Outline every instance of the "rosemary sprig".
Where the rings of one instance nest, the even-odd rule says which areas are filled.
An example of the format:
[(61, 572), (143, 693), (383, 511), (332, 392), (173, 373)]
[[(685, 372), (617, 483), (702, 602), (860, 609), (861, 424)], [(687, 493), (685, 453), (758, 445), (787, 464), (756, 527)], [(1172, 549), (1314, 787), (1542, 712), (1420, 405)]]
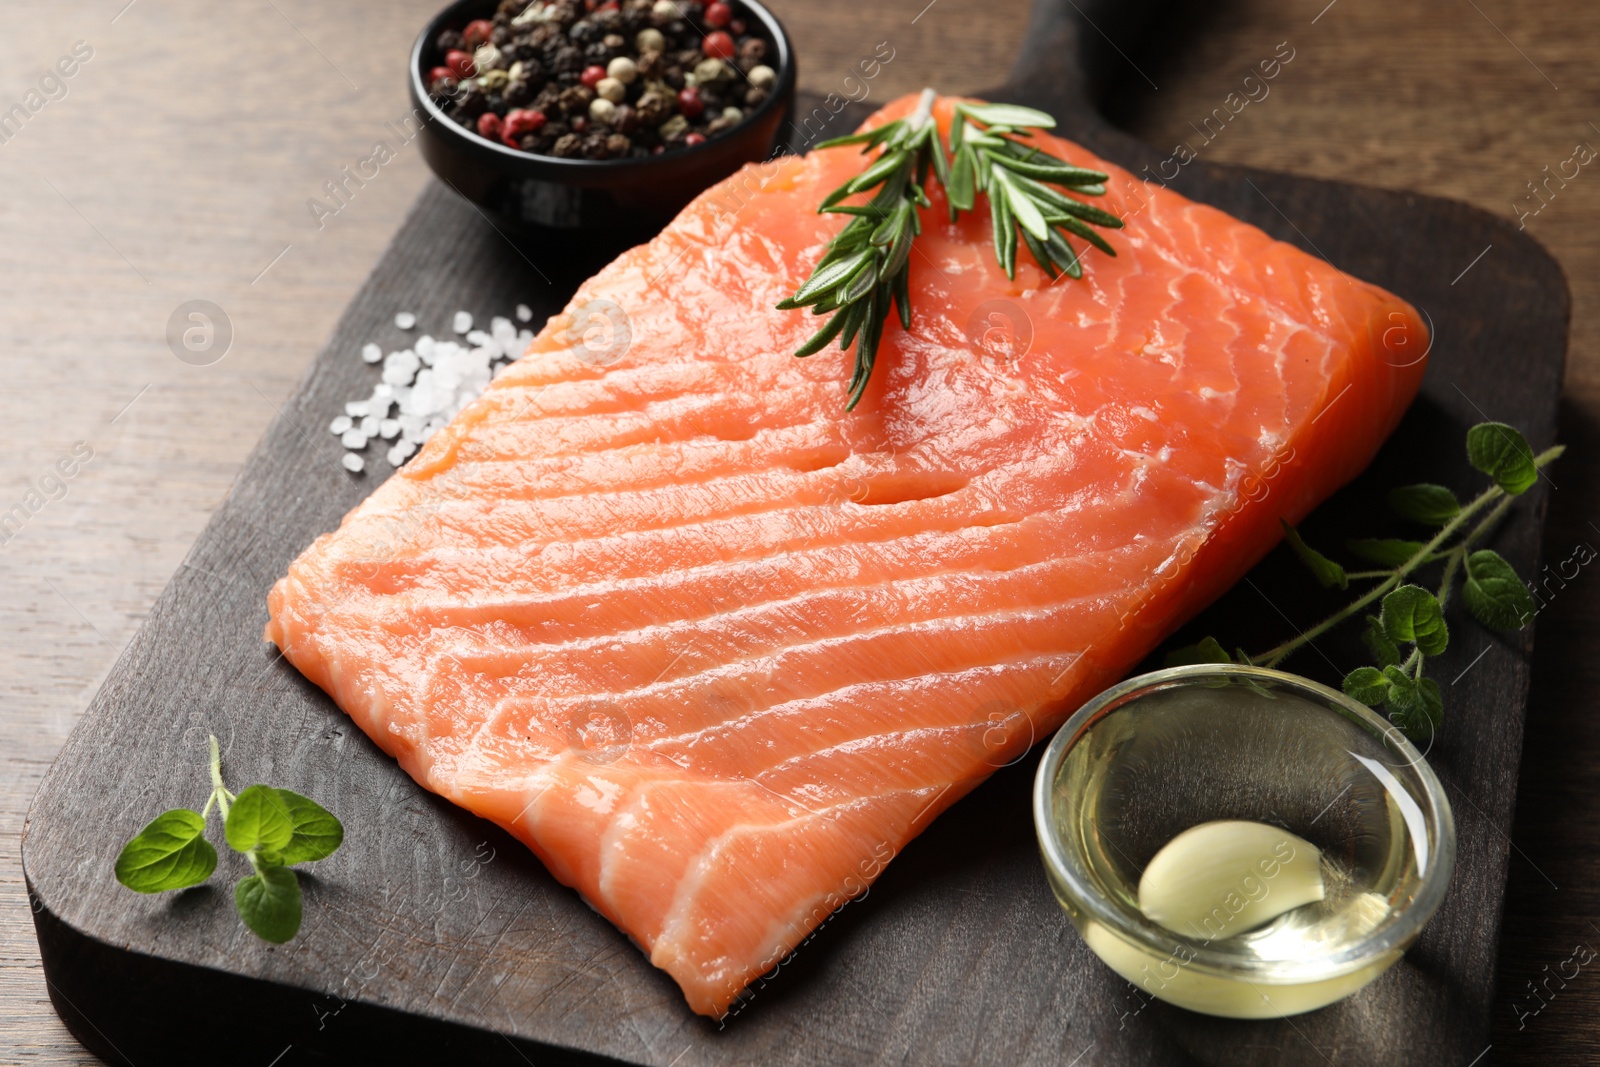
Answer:
[[(830, 319), (795, 355), (802, 358), (819, 352), (837, 337), (842, 351), (857, 342), (847, 410), (855, 408), (866, 388), (892, 304), (896, 306), (903, 329), (912, 324), (907, 271), (913, 239), (922, 232), (917, 208), (930, 205), (925, 191), (930, 170), (947, 183), (947, 165), (931, 115), (935, 93), (926, 89), (913, 114), (870, 131), (823, 142), (818, 148), (863, 144), (863, 153), (881, 148), (881, 153), (866, 170), (831, 193), (818, 211), (853, 216), (832, 242), (806, 283), (792, 296), (776, 305), (781, 311), (811, 306), (815, 315), (833, 313)], [(877, 187), (879, 191), (864, 205), (845, 205), (843, 200)]]
[(1107, 254), (1116, 255), (1114, 248), (1091, 227), (1122, 228), (1120, 218), (1051, 187), (1056, 185), (1079, 196), (1103, 196), (1108, 174), (1074, 166), (1017, 138), (1030, 138), (1036, 131), (1055, 127), (1055, 119), (1046, 113), (1014, 104), (958, 104), (950, 133), (951, 176), (946, 185), (952, 222), (960, 211), (973, 209), (977, 191), (988, 193), (997, 260), (1013, 279), (1019, 236), (1041, 268), (1053, 279), (1063, 272), (1074, 279), (1082, 277), (1082, 264), (1064, 234), (1076, 235)]
[[(868, 131), (823, 142), (818, 149), (861, 144), (864, 154), (881, 150), (864, 172), (830, 193), (818, 212), (853, 215), (799, 290), (776, 306), (780, 311), (811, 307), (814, 314), (832, 316), (794, 355), (803, 357), (817, 353), (837, 338), (841, 351), (857, 345), (846, 410), (852, 410), (865, 392), (891, 310), (897, 308), (903, 329), (912, 327), (908, 265), (914, 239), (922, 232), (917, 208), (930, 206), (926, 191), (931, 172), (947, 190), (952, 222), (961, 211), (973, 209), (978, 191), (989, 195), (996, 259), (1013, 280), (1019, 239), (1050, 277), (1082, 277), (1082, 264), (1065, 237), (1075, 235), (1112, 256), (1116, 252), (1092, 227), (1121, 228), (1121, 219), (1076, 197), (1104, 195), (1108, 174), (1076, 167), (1022, 140), (1056, 125), (1052, 116), (1033, 109), (1007, 104), (958, 104), (947, 158), (931, 114), (936, 92), (925, 89), (912, 115)], [(844, 204), (845, 199), (876, 188), (877, 192), (864, 204)]]

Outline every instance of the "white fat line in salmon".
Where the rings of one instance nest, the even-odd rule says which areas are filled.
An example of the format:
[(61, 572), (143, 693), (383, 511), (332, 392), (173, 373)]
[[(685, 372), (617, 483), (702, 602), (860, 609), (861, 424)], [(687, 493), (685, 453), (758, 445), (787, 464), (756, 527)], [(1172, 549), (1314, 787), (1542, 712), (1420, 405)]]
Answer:
[[(1248, 506), (1260, 504), (1270, 495), (1271, 483), (1282, 470), (1296, 458), (1297, 453), (1293, 445), (1286, 445), (1271, 456), (1259, 471), (1248, 471), (1233, 491), (1231, 500), (1218, 518), (1219, 522), (1242, 511)], [(1204, 543), (1187, 542), (1152, 571), (1155, 581), (1146, 584), (1138, 598), (1119, 616), (1119, 628), (1125, 628), (1130, 617), (1137, 615), (1173, 580), (1184, 573)]]

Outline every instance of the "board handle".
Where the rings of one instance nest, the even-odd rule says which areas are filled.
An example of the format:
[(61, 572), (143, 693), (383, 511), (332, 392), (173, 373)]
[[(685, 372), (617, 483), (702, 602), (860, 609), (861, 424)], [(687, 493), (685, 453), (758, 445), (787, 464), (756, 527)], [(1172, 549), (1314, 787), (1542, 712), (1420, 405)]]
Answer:
[(1177, 7), (1177, 0), (1034, 0), (1028, 29), (1018, 57), (1004, 85), (981, 96), (1048, 110), (1059, 122), (1057, 133), (1097, 148), (1109, 141), (1132, 142), (1130, 137), (1110, 126), (1099, 112), (1098, 102), (1110, 77), (1132, 71), (1136, 77), (1145, 78), (1130, 57), (1150, 27)]

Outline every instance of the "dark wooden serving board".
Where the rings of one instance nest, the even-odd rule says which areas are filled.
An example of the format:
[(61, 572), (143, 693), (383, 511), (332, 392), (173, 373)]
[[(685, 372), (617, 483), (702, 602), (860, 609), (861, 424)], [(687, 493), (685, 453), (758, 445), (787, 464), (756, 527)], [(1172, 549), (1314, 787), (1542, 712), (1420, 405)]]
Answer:
[[(367, 339), (395, 347), (394, 312), (410, 308), (436, 333), (458, 307), (485, 317), (528, 302), (541, 322), (598, 263), (552, 242), (520, 253), (465, 203), (435, 185), (422, 198), (96, 698), (43, 784), (28, 819), (23, 854), (50, 995), (69, 1028), (97, 1055), (114, 1064), (480, 1063), (517, 1065), (616, 1061), (674, 1067), (720, 1064), (1365, 1064), (1413, 1062), (1469, 1064), (1484, 1048), (1526, 698), (1532, 631), (1495, 637), (1462, 620), (1439, 668), (1450, 716), (1429, 757), (1449, 790), (1459, 830), (1459, 857), (1448, 901), (1406, 959), (1366, 990), (1341, 1004), (1290, 1020), (1242, 1023), (1193, 1015), (1138, 995), (1090, 955), (1049, 893), (1034, 843), (1027, 796), (1037, 754), (998, 774), (904, 850), (866, 897), (844, 907), (722, 1027), (689, 1013), (672, 981), (503, 832), (421, 790), (261, 640), (267, 590), (295, 555), (389, 473), (380, 456), (365, 477), (346, 475), (326, 426), (346, 400), (367, 395), (375, 372), (355, 356)], [(1489, 417), (1519, 425), (1537, 448), (1553, 442), (1569, 309), (1566, 284), (1555, 261), (1507, 222), (1455, 202), (1199, 162), (1184, 165), (1174, 186), (1413, 300), (1437, 328), (1424, 393), (1370, 472), (1311, 521), (1311, 534), (1337, 545), (1363, 510), (1344, 505), (1409, 478), (1476, 487), (1460, 448), (1466, 426)], [(259, 779), (312, 794), (341, 816), (350, 834), (341, 852), (311, 869), (302, 935), (277, 949), (252, 938), (233, 916), (228, 886), (243, 872), (227, 857), (209, 886), (160, 898), (137, 897), (115, 884), (110, 865), (121, 844), (158, 810), (205, 798), (205, 735), (219, 736), (234, 788)], [(1001, 97), (1046, 107), (1063, 119), (1064, 132), (1136, 171), (1169, 157), (1107, 126), (1092, 109), (1093, 90), (1147, 26), (1149, 5), (1040, 0), (1024, 55)], [(1286, 628), (1267, 600), (1304, 623), (1320, 608), (1307, 580), (1276, 555), (1194, 625), (1252, 643)], [(1536, 570), (1545, 488), (1533, 491), (1497, 537), (1497, 547), (1525, 574)], [(1336, 640), (1292, 665), (1327, 680), (1355, 660)], [(846, 111), (827, 125), (831, 136), (861, 116)]]

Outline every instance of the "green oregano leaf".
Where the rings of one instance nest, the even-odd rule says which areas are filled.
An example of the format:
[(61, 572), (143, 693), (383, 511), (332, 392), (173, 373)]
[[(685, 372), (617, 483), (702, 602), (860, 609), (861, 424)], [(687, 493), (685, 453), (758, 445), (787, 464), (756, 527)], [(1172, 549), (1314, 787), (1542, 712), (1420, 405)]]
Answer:
[(1460, 505), (1452, 491), (1441, 485), (1425, 483), (1394, 489), (1386, 497), (1389, 507), (1400, 517), (1424, 524), (1437, 526), (1444, 525), (1459, 513)]
[(1361, 667), (1349, 673), (1343, 681), (1343, 691), (1354, 699), (1371, 706), (1377, 706), (1383, 703), (1389, 692), (1390, 684), (1383, 671), (1376, 667)]
[(1381, 621), (1385, 632), (1392, 641), (1414, 643), (1424, 655), (1440, 655), (1448, 645), (1448, 631), (1440, 604), (1434, 595), (1421, 587), (1413, 585), (1402, 585), (1385, 596), (1382, 603)]
[(115, 863), (115, 876), (122, 885), (137, 892), (153, 893), (190, 887), (204, 882), (213, 872), (219, 860), (215, 848), (204, 838), (205, 820), (199, 813), (188, 809), (173, 809), (163, 813), (147, 825), (121, 851)]
[(1462, 592), (1463, 603), (1478, 621), (1492, 628), (1507, 630), (1522, 628), (1536, 613), (1537, 609), (1530, 593), (1509, 563), (1492, 549), (1481, 549), (1470, 554), (1466, 561), (1466, 576)]
[(1216, 639), (1208, 636), (1198, 643), (1173, 650), (1165, 658), (1165, 666), (1172, 667), (1216, 663), (1228, 663), (1233, 660)]
[(1289, 544), (1296, 554), (1308, 568), (1320, 585), (1326, 588), (1347, 588), (1348, 582), (1344, 569), (1338, 564), (1305, 544), (1295, 527), (1280, 518), (1280, 523)]
[(1467, 436), (1468, 461), (1478, 470), (1493, 478), (1502, 490), (1511, 495), (1521, 494), (1534, 485), (1538, 477), (1532, 449), (1519, 431), (1505, 423), (1487, 422), (1472, 427)]
[(279, 797), (277, 791), (265, 785), (253, 785), (244, 790), (233, 802), (225, 823), (225, 836), (230, 846), (239, 852), (281, 852), (289, 845), (294, 829), (288, 805)]
[(276, 789), (275, 792), (288, 811), (292, 827), (291, 838), (278, 855), (283, 864), (293, 864), (320, 860), (330, 855), (340, 847), (344, 834), (342, 824), (332, 814), (315, 802), (301, 795), (285, 789)]
[(1367, 616), (1367, 627), (1362, 639), (1364, 644), (1381, 668), (1399, 664), (1401, 656), (1395, 642), (1389, 638), (1379, 618), (1375, 616)]
[(1429, 678), (1413, 679), (1399, 667), (1387, 667), (1383, 673), (1390, 686), (1384, 702), (1391, 720), (1414, 740), (1425, 740), (1433, 735), (1442, 719), (1443, 711), (1441, 694), (1435, 681)]
[(298, 931), (302, 917), (302, 896), (295, 872), (286, 866), (263, 867), (259, 873), (240, 880), (235, 887), (236, 910), (247, 927), (264, 940), (278, 945), (292, 939)]

